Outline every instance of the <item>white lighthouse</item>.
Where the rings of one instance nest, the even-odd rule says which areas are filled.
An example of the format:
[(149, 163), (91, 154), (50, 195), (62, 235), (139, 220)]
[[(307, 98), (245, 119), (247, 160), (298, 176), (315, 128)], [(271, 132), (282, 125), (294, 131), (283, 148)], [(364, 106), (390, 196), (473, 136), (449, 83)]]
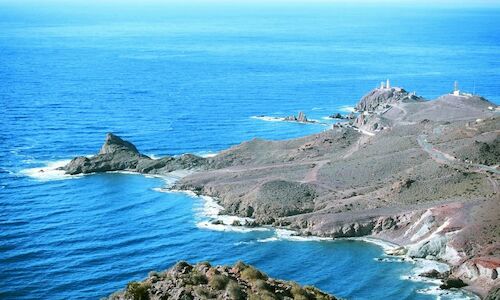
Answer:
[(386, 88), (389, 89), (391, 88), (390, 84), (390, 80), (388, 79), (387, 78), (386, 84)]
[(453, 95), (458, 96), (462, 95), (461, 94), (458, 86), (458, 81), (455, 81), (454, 84), (454, 88)]

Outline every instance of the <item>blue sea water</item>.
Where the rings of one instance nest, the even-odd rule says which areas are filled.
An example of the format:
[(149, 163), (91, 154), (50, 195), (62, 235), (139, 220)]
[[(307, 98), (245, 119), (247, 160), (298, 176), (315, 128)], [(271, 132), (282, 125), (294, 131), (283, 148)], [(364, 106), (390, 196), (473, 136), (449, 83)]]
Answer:
[(93, 299), (103, 297), (124, 286), (127, 282), (144, 278), (150, 270), (163, 270), (179, 260), (232, 263), (240, 259), (257, 266), (272, 276), (314, 285), (347, 299), (435, 299), (433, 284), (409, 280), (406, 275), (415, 273), (415, 264), (377, 260), (384, 255), (381, 247), (360, 241), (294, 241), (273, 231), (223, 232), (199, 228), (205, 201), (182, 194), (158, 192), (166, 184), (163, 179), (116, 173), (57, 180), (31, 170), (76, 156), (94, 154), (102, 143), (106, 132), (112, 131), (135, 143), (143, 153), (157, 156), (187, 153), (210, 154), (252, 138), (287, 139), (325, 130), (327, 126), (262, 121), (251, 117), (259, 115), (284, 116), (303, 111), (311, 118), (320, 120), (331, 113), (343, 111), (354, 105), (359, 97), (385, 79), (431, 99), (450, 91), (455, 80), (466, 90), (480, 94), (496, 103), (500, 103), (500, 9), (443, 9), (396, 7), (362, 7), (339, 5), (214, 5), (116, 8), (112, 6), (55, 7), (11, 5), (2, 3), (0, 9), (0, 299)]

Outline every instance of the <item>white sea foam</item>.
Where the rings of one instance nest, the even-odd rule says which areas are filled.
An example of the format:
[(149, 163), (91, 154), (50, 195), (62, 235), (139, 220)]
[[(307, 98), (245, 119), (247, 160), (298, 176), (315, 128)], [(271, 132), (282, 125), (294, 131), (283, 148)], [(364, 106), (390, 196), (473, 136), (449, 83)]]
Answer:
[(71, 161), (69, 160), (58, 160), (60, 161), (45, 162), (45, 166), (33, 168), (24, 169), (19, 172), (24, 175), (40, 181), (62, 180), (67, 179), (77, 178), (83, 175), (70, 175), (66, 174), (64, 170), (57, 169), (64, 166)]
[(461, 289), (442, 290), (438, 287), (442, 283), (441, 280), (419, 276), (422, 273), (427, 272), (434, 269), (440, 272), (445, 272), (450, 270), (450, 266), (444, 263), (432, 260), (422, 259), (411, 259), (411, 261), (414, 265), (410, 274), (402, 275), (401, 279), (405, 280), (409, 280), (419, 282), (424, 282), (428, 284), (432, 284), (432, 286), (423, 289), (417, 290), (417, 293), (423, 294), (434, 295), (436, 296), (436, 299), (451, 299), (474, 300), (481, 299), (469, 291)]
[(197, 155), (202, 157), (204, 158), (208, 158), (217, 156), (220, 153), (216, 152), (213, 152), (208, 151), (204, 152), (196, 153)]
[(253, 227), (235, 226), (223, 224), (214, 224), (210, 221), (203, 221), (196, 224), (198, 228), (202, 229), (206, 229), (215, 231), (234, 232), (246, 233), (254, 231), (269, 231), (270, 229), (262, 227)]
[[(218, 204), (215, 198), (208, 196), (195, 196), (203, 200), (203, 206), (197, 212), (197, 216), (200, 220), (197, 224), (198, 228), (206, 229), (218, 231), (243, 232), (241, 233), (256, 231), (268, 231), (271, 229), (264, 227), (245, 227), (245, 225), (252, 223), (255, 219), (242, 217), (226, 215), (221, 215), (220, 213), (224, 208)], [(240, 224), (238, 225), (232, 225), (234, 224)]]
[(415, 291), (420, 294), (430, 295), (435, 296), (437, 300), (479, 300), (480, 298), (472, 293), (468, 291), (461, 289), (455, 289), (445, 290), (438, 288), (440, 287), (437, 285)]
[(254, 241), (242, 241), (234, 243), (234, 245), (238, 246), (241, 245), (246, 245), (253, 244), (256, 242)]
[(337, 107), (337, 110), (342, 112), (349, 113), (356, 111), (354, 110), (356, 109), (352, 106), (344, 105), (343, 106)]
[(262, 243), (269, 242), (280, 241), (284, 240), (291, 241), (299, 241), (303, 242), (320, 241), (333, 241), (333, 239), (331, 238), (327, 238), (311, 236), (299, 236), (296, 232), (292, 230), (282, 229), (275, 229), (275, 235), (271, 237), (266, 238), (257, 240), (257, 241)]
[(385, 252), (393, 250), (399, 247), (398, 245), (390, 242), (375, 238), (365, 237), (354, 237), (350, 238), (338, 238), (340, 239), (353, 240), (357, 241), (361, 241), (369, 243), (374, 244), (382, 248)]
[(254, 119), (258, 119), (264, 121), (276, 122), (283, 121), (286, 119), (282, 117), (278, 117), (262, 116), (253, 116), (250, 118)]

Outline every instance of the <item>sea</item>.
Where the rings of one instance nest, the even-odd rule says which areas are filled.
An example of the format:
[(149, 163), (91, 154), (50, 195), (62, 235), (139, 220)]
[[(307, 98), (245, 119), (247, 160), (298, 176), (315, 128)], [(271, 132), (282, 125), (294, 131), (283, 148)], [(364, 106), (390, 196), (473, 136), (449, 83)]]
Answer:
[[(178, 261), (230, 264), (242, 259), (274, 277), (314, 286), (347, 299), (475, 299), (474, 295), (459, 290), (440, 292), (437, 282), (424, 280), (417, 275), (425, 268), (444, 266), (427, 261), (404, 260), (384, 255), (386, 245), (369, 240), (331, 240), (295, 237), (293, 232), (266, 227), (250, 230), (229, 226), (213, 226), (209, 223), (218, 209), (215, 199), (167, 190), (176, 176), (154, 177), (123, 173), (66, 176), (53, 170), (75, 156), (96, 154), (109, 131), (134, 143), (141, 152), (154, 157), (192, 153), (208, 156), (253, 138), (284, 140), (328, 130), (334, 121), (326, 118), (333, 113), (349, 113), (359, 98), (385, 80), (432, 100), (451, 91), (456, 80), (461, 88), (500, 104), (500, 9), (493, 7), (374, 5), (283, 2), (272, 3), (192, 2), (186, 3), (128, 2), (0, 1), (0, 299), (99, 299), (125, 287), (128, 282), (145, 278), (150, 270), (165, 270)], [(303, 112), (317, 124), (297, 124), (264, 117), (282, 117)]]

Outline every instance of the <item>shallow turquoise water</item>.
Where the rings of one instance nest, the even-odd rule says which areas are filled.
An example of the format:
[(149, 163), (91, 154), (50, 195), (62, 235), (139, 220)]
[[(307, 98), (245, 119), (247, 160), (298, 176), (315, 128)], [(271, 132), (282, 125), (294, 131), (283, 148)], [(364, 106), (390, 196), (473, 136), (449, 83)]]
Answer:
[(102, 143), (106, 132), (112, 131), (134, 142), (143, 153), (155, 155), (216, 152), (254, 137), (285, 139), (325, 130), (326, 126), (261, 121), (250, 117), (263, 114), (283, 117), (303, 109), (310, 118), (318, 119), (353, 105), (360, 96), (386, 78), (391, 78), (393, 83), (432, 98), (449, 91), (454, 80), (459, 80), (464, 89), (478, 92), (496, 103), (500, 101), (499, 10), (450, 10), (360, 9), (333, 6), (250, 9), (223, 9), (158, 11), (147, 16), (120, 11), (108, 19), (105, 14), (77, 14), (47, 9), (33, 10), (3, 6), (0, 10), (0, 125), (0, 299), (88, 299), (102, 297), (125, 285), (129, 281), (144, 278), (148, 271), (165, 269), (181, 258), (190, 261), (210, 260), (215, 263), (231, 263), (240, 259), (256, 265), (272, 276), (315, 285), (325, 290), (350, 299), (432, 299), (436, 296), (420, 293), (430, 285), (401, 278), (415, 270), (412, 264), (377, 261), (383, 250), (365, 242), (341, 241), (331, 242), (319, 241), (297, 242), (275, 237), (275, 232), (220, 232), (197, 228), (204, 202), (181, 194), (160, 193), (152, 189), (165, 185), (162, 179), (122, 174), (102, 174), (67, 180), (41, 181), (26, 175), (25, 170), (78, 155), (95, 153)]

